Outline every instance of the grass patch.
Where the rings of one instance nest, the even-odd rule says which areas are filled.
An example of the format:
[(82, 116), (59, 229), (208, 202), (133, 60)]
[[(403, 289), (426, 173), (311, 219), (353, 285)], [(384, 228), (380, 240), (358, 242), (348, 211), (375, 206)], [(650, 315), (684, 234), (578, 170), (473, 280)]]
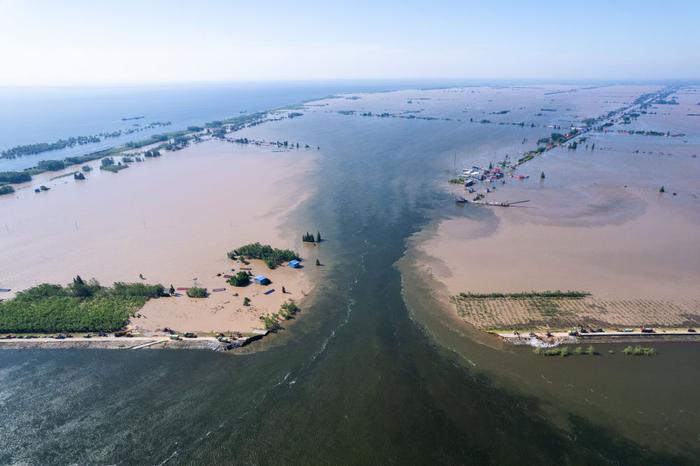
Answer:
[(644, 347), (640, 345), (634, 346), (628, 346), (624, 348), (623, 353), (627, 355), (640, 356), (652, 356), (657, 354), (656, 350), (651, 347)]
[(593, 346), (589, 345), (586, 349), (579, 346), (572, 350), (567, 346), (562, 346), (551, 348), (536, 348), (532, 351), (536, 354), (544, 356), (553, 356), (566, 357), (574, 355), (578, 356), (587, 355), (592, 356), (597, 354)]

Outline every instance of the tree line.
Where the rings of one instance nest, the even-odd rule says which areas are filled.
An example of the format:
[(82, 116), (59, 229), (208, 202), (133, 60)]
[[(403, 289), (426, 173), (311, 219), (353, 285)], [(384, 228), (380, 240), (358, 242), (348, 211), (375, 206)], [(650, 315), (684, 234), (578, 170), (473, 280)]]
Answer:
[(282, 263), (290, 261), (295, 259), (299, 259), (299, 255), (294, 251), (287, 249), (278, 249), (268, 245), (263, 245), (258, 242), (247, 244), (227, 253), (227, 256), (234, 261), (239, 256), (250, 259), (259, 259), (264, 261), (270, 269), (274, 269)]
[(142, 283), (114, 283), (112, 287), (103, 287), (95, 279), (86, 281), (77, 275), (70, 284), (66, 286), (44, 283), (18, 293), (16, 297), (0, 303), (0, 333), (39, 333), (116, 331), (125, 327), (130, 317), (150, 299), (166, 295), (162, 285), (150, 285)]

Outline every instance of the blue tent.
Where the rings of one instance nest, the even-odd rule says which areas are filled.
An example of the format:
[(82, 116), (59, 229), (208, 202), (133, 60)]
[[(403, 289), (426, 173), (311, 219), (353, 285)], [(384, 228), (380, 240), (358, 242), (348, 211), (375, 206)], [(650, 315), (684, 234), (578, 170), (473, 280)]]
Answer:
[(254, 277), (254, 281), (259, 284), (264, 285), (271, 283), (271, 282), (268, 278), (263, 275), (258, 275)]
[(289, 260), (288, 266), (294, 268), (299, 268), (300, 266), (300, 261), (295, 259), (290, 261)]

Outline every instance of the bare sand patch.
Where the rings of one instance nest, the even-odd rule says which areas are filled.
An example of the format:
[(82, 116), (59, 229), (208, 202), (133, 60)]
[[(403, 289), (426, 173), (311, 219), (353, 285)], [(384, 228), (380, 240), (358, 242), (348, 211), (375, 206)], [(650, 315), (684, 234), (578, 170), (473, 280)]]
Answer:
[[(198, 279), (198, 285), (207, 288), (210, 293), (208, 298), (189, 298), (184, 291), (179, 292), (177, 297), (150, 300), (131, 322), (130, 327), (140, 333), (162, 332), (165, 327), (181, 332), (217, 333), (234, 331), (244, 333), (264, 328), (259, 316), (278, 311), (281, 304), (290, 299), (300, 302), (312, 288), (312, 281), (307, 272), (302, 269), (293, 269), (283, 265), (273, 270), (268, 269), (262, 261), (255, 260), (246, 266), (236, 261), (230, 261), (232, 267), (215, 273), (222, 273), (221, 278), (214, 275)], [(235, 287), (228, 284), (222, 274), (234, 274), (241, 267), (251, 268), (253, 275), (263, 274), (271, 280), (271, 284), (265, 286), (254, 283), (244, 287)], [(243, 304), (245, 298), (251, 299), (249, 306)], [(224, 291), (211, 291), (223, 287)]]

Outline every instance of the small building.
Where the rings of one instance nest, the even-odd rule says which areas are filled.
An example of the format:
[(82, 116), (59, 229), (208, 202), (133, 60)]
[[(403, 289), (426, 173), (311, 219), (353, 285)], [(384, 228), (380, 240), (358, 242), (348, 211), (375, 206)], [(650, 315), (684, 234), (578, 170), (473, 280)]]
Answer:
[(263, 275), (257, 275), (254, 277), (254, 281), (259, 284), (262, 285), (267, 285), (271, 283), (271, 282), (268, 278)]
[(301, 263), (299, 260), (295, 259), (288, 262), (288, 266), (292, 268), (299, 268), (301, 267)]

